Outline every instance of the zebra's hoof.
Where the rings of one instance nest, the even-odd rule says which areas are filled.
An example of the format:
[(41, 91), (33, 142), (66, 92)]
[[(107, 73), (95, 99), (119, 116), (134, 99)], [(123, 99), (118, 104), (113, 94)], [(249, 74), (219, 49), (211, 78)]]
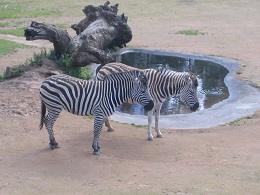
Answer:
[(113, 132), (115, 130), (113, 128), (109, 128), (108, 127), (107, 132)]
[(97, 151), (93, 151), (93, 155), (95, 155), (99, 156), (100, 155), (100, 151), (99, 150)]
[(154, 138), (152, 137), (148, 137), (148, 141), (154, 141)]
[(155, 137), (159, 138), (163, 138), (162, 134), (157, 134), (157, 136)]
[(57, 143), (53, 144), (49, 143), (49, 146), (51, 149), (60, 148), (59, 144)]

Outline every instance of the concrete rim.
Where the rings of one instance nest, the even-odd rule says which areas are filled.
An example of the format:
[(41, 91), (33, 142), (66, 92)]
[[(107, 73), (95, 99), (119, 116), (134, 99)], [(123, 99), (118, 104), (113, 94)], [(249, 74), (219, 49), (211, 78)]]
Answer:
[[(236, 79), (235, 76), (241, 65), (240, 61), (222, 57), (208, 56), (200, 54), (186, 53), (180, 53), (158, 50), (136, 49), (123, 49), (119, 51), (119, 54), (122, 54), (128, 51), (141, 52), (146, 52), (152, 54), (167, 55), (184, 58), (198, 60), (204, 60), (213, 62), (221, 65), (230, 71), (224, 79), (225, 84), (228, 88), (230, 94), (229, 98), (226, 99), (218, 103), (207, 109), (202, 110), (198, 111), (188, 114), (179, 114), (163, 116), (163, 115), (160, 116), (159, 127), (169, 129), (187, 129), (208, 128), (225, 124), (235, 120), (239, 118), (251, 115), (259, 109), (260, 109), (260, 93), (258, 89), (253, 87), (247, 82)], [(131, 124), (142, 125), (148, 125), (147, 116), (137, 115), (133, 115), (117, 112), (115, 112), (111, 117), (111, 119), (119, 122)]]

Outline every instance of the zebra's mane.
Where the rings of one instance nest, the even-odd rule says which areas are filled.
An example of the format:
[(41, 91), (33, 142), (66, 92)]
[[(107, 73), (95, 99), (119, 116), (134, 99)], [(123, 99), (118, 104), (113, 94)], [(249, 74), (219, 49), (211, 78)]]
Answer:
[[(191, 73), (189, 72), (180, 72), (168, 69), (159, 68), (155, 69), (153, 69), (162, 74), (167, 74), (174, 75), (179, 74), (188, 75)], [(150, 68), (149, 70), (151, 70)]]
[(140, 73), (142, 72), (136, 69), (132, 70), (130, 70), (122, 72), (118, 72), (111, 74), (109, 74), (105, 75), (103, 80), (106, 81), (104, 80), (108, 80), (112, 77), (117, 77), (118, 75), (131, 74), (133, 76), (139, 77), (137, 76), (143, 73)]
[[(158, 72), (162, 74), (165, 74), (173, 76), (181, 75), (185, 75), (184, 79), (185, 78), (186, 79), (190, 78), (195, 86), (198, 86), (198, 81), (197, 77), (194, 73), (190, 72), (181, 72), (175, 71), (168, 69), (154, 69)], [(149, 70), (151, 70), (150, 68)]]

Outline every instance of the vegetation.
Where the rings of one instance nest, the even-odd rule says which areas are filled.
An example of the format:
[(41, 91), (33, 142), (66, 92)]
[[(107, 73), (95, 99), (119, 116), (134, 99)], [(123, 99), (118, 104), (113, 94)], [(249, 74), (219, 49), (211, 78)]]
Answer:
[(146, 125), (139, 125), (132, 123), (131, 122), (131, 126), (132, 126), (136, 128), (148, 128), (148, 126)]
[(242, 120), (247, 119), (244, 117), (240, 117), (242, 118), (239, 118), (235, 120), (230, 122), (229, 125), (235, 125), (239, 124)]
[[(0, 34), (5, 34), (17, 36), (22, 36), (23, 38), (24, 34), (24, 29), (26, 28), (13, 28), (9, 29), (0, 29)], [(69, 25), (67, 24), (56, 24), (56, 26), (61, 27), (59, 28), (65, 29), (69, 27)], [(5, 23), (0, 23), (0, 27), (4, 27), (8, 25)], [(18, 26), (19, 24), (20, 23), (24, 23), (22, 22), (16, 22)]]
[(76, 77), (82, 79), (86, 79), (84, 80), (90, 79), (91, 75), (90, 74), (87, 66), (83, 67), (77, 67), (73, 65), (72, 56), (69, 54), (65, 54), (63, 55), (59, 58), (56, 57), (54, 52), (52, 49), (47, 57), (47, 58), (53, 60), (59, 67), (59, 68), (65, 72), (65, 74)]
[[(47, 56), (47, 53), (45, 49), (41, 51), (40, 54), (36, 54), (34, 53), (33, 57), (23, 64), (17, 65), (10, 68), (10, 72), (8, 76), (8, 78), (12, 78), (21, 76), (25, 71), (29, 70), (30, 67), (39, 62), (42, 58)], [(0, 81), (2, 81), (6, 79), (6, 74), (2, 75), (0, 75)], [(3, 49), (5, 49), (4, 47)]]
[(16, 28), (14, 29), (0, 29), (0, 34), (7, 34), (17, 36), (24, 36), (24, 28)]
[(34, 53), (32, 58), (31, 59), (27, 59), (29, 60), (25, 63), (28, 64), (30, 66), (35, 65), (33, 64), (37, 64), (39, 63), (41, 59), (46, 58), (48, 57), (48, 53), (45, 48), (43, 49), (42, 49), (40, 53), (36, 54), (37, 53)]
[(62, 29), (66, 29), (70, 27), (70, 25), (68, 24), (55, 24), (56, 26)]
[(198, 30), (194, 30), (190, 29), (191, 30), (181, 30), (176, 33), (177, 34), (192, 35), (204, 35), (204, 33), (203, 33)]
[(1, 47), (0, 52), (0, 56), (5, 55), (11, 53), (13, 53), (14, 52), (16, 48), (28, 48), (29, 46), (22, 44), (7, 40), (0, 39), (0, 43)]
[[(53, 50), (49, 52), (46, 51), (46, 49), (42, 49), (40, 53), (36, 54), (35, 52), (32, 58), (27, 60), (28, 61), (24, 64), (15, 66), (11, 68), (11, 74), (9, 78), (17, 77), (22, 75), (25, 71), (29, 70), (32, 66), (39, 63), (41, 59), (46, 58), (52, 60), (57, 64), (59, 69), (63, 70), (66, 74), (79, 78), (84, 79), (86, 80), (91, 78), (91, 76), (89, 72), (88, 67), (77, 67), (73, 66), (72, 61), (71, 55), (67, 54), (63, 55), (59, 58), (56, 57)], [(0, 81), (7, 79), (5, 75), (0, 75)]]
[(242, 117), (228, 123), (230, 124), (228, 125), (237, 126), (246, 122), (246, 120), (254, 119), (258, 117), (258, 115), (257, 114), (253, 114), (251, 115), (250, 115), (246, 117)]
[(29, 9), (20, 5), (15, 4), (17, 3), (7, 2), (1, 2), (0, 5), (0, 20), (8, 19), (12, 19), (30, 17), (46, 16), (51, 15), (60, 15), (61, 13), (61, 12), (56, 10), (42, 9)]
[(4, 27), (7, 26), (8, 23), (0, 22), (0, 27)]

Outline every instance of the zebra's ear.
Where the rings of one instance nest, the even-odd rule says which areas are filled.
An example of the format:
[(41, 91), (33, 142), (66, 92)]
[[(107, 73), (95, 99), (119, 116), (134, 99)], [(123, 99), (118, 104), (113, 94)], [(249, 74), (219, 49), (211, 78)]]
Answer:
[(195, 84), (193, 85), (198, 86), (198, 79), (196, 75), (194, 73), (190, 72), (190, 76), (189, 76), (191, 80), (192, 84)]
[(190, 75), (186, 75), (185, 80), (187, 83), (191, 83), (192, 81), (191, 76)]
[(148, 81), (146, 76), (142, 74), (139, 75), (139, 80), (146, 85), (148, 84)]
[(133, 78), (132, 76), (132, 80), (134, 83), (138, 83), (139, 79), (138, 78), (134, 76)]

